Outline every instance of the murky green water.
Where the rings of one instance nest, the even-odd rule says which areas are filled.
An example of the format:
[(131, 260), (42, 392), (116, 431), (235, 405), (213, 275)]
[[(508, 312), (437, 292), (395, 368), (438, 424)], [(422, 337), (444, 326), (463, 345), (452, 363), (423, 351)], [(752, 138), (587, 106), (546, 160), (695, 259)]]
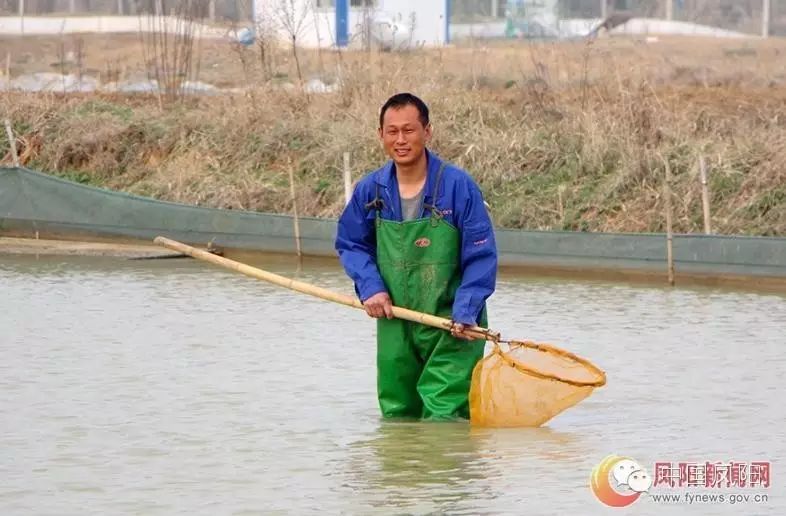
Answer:
[[(683, 290), (504, 277), (490, 304), (490, 325), (506, 336), (552, 342), (592, 360), (607, 372), (609, 383), (586, 401), (538, 429), (479, 430), (455, 423), (392, 423), (379, 421), (375, 395), (374, 324), (364, 313), (275, 287), (192, 260), (132, 261), (115, 259), (0, 257), (0, 514), (435, 514), (586, 514), (615, 512), (598, 503), (588, 486), (592, 467), (610, 453), (633, 456), (652, 473), (654, 462), (771, 461), (770, 488), (715, 488), (716, 493), (768, 494), (766, 504), (663, 504), (652, 499), (663, 487), (654, 488), (626, 512), (640, 514), (786, 514), (786, 494), (782, 477), (786, 447), (784, 388), (786, 365), (786, 297), (713, 290)], [(350, 294), (350, 284), (336, 267), (313, 266), (298, 278)], [(291, 261), (261, 262), (277, 273), (296, 275)], [(683, 488), (672, 492), (707, 493), (712, 489)]]

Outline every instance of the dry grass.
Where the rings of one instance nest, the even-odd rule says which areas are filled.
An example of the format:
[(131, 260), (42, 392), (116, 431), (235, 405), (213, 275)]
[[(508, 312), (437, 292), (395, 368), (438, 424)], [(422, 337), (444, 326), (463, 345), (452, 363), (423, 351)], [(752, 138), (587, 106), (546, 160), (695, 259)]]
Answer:
[[(278, 86), (295, 76), (291, 55), (284, 50), (267, 53), (267, 67), (262, 66), (258, 48), (240, 50), (213, 42), (202, 47), (200, 80), (228, 86), (254, 86), (242, 95), (195, 98), (160, 109), (154, 98), (96, 95), (74, 96), (3, 94), (0, 107), (10, 114), (25, 144), (26, 165), (82, 181), (170, 200), (227, 208), (280, 212), (289, 210), (288, 169), (293, 166), (298, 181), (300, 213), (334, 218), (343, 206), (342, 152), (351, 152), (355, 179), (385, 160), (375, 139), (377, 109), (391, 93), (408, 89), (422, 96), (432, 106), (436, 152), (470, 171), (481, 184), (498, 225), (521, 228), (640, 232), (663, 230), (662, 159), (668, 159), (672, 170), (676, 232), (702, 231), (701, 197), (696, 165), (699, 154), (706, 156), (710, 177), (714, 232), (729, 234), (784, 235), (786, 231), (786, 90), (786, 44), (778, 40), (742, 42), (672, 39), (652, 44), (622, 38), (592, 43), (463, 45), (454, 48), (402, 54), (303, 52), (300, 60), (307, 76), (333, 82), (340, 74), (342, 87), (338, 94), (308, 94)], [(144, 69), (132, 44), (112, 46), (112, 59), (131, 70)], [(87, 53), (84, 66), (97, 70), (102, 53)]]

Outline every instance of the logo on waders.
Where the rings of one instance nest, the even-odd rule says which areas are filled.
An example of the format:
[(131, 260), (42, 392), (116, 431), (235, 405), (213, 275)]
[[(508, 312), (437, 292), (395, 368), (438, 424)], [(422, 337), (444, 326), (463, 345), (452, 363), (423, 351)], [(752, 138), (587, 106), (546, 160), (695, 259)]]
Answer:
[(416, 240), (415, 243), (416, 246), (422, 248), (428, 247), (431, 243), (429, 239), (424, 237)]

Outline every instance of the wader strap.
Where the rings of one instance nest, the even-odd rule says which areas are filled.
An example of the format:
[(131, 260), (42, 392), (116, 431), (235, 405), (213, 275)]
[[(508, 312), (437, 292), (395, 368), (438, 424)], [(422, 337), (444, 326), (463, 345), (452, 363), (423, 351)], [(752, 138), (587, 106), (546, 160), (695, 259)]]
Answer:
[(381, 209), (384, 207), (384, 203), (382, 199), (379, 194), (379, 184), (376, 184), (375, 198), (364, 206), (367, 211), (371, 209), (376, 209), (377, 213), (376, 214), (379, 218)]
[(446, 163), (443, 161), (438, 171), (436, 182), (435, 191), (433, 197), (433, 204), (424, 204), (425, 208), (430, 210), (433, 218), (434, 217), (438, 220), (444, 217), (442, 213), (436, 206), (436, 201), (440, 193), (441, 184), (441, 180)]

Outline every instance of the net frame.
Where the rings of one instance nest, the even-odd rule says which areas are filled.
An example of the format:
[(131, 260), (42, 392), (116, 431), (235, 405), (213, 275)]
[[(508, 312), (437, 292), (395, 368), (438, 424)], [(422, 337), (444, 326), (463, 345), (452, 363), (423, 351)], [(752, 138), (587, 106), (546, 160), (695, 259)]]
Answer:
[[(540, 379), (557, 381), (579, 387), (600, 387), (606, 385), (606, 376), (605, 372), (587, 360), (563, 349), (547, 343), (537, 343), (533, 341), (498, 341), (493, 341), (494, 348), (491, 353), (497, 353), (506, 363), (520, 372)], [(512, 357), (511, 352), (515, 347), (523, 347), (565, 358), (582, 366), (598, 379), (594, 381), (581, 381), (563, 377), (538, 370)], [(509, 351), (504, 351), (500, 348), (499, 343), (506, 343), (509, 347)]]

